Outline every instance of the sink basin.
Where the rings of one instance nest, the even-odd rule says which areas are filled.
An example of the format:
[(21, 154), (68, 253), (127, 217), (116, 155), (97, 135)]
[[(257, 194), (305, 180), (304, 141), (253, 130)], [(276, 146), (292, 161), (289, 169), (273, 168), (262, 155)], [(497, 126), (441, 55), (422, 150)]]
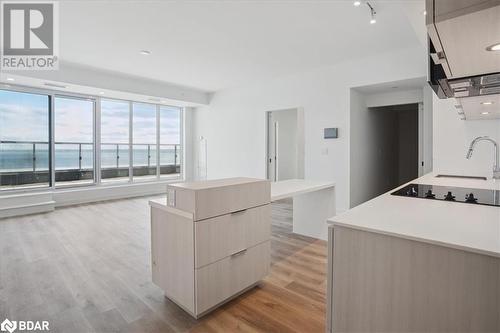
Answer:
[(487, 181), (487, 177), (477, 176), (471, 176), (453, 175), (439, 174), (435, 176), (437, 177), (435, 178), (446, 178), (465, 179), (482, 180)]

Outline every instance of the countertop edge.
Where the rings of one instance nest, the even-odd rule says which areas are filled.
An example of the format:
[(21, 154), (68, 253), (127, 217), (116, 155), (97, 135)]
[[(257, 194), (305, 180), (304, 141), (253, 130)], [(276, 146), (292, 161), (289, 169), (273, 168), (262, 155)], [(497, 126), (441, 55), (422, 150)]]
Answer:
[(182, 216), (189, 219), (193, 219), (193, 214), (188, 212), (183, 211), (176, 208), (171, 207), (156, 200), (150, 200), (149, 203), (150, 206), (159, 209), (175, 214)]
[(474, 248), (461, 245), (444, 242), (437, 240), (430, 239), (417, 237), (393, 232), (349, 224), (333, 221), (332, 219), (328, 219), (327, 222), (329, 224), (328, 228), (333, 228), (337, 226), (368, 232), (394, 237), (435, 245), (454, 249), (477, 254), (481, 255), (485, 255), (497, 258), (500, 258), (500, 252), (496, 252), (483, 249)]
[[(318, 181), (318, 184), (306, 189), (302, 189), (295, 192), (285, 194), (277, 195), (273, 197), (271, 193), (271, 201), (275, 201), (295, 196), (312, 192), (319, 191), (329, 188), (336, 187), (336, 183), (332, 182), (323, 182), (319, 183)], [(272, 184), (274, 183), (271, 183), (271, 191), (272, 193)]]

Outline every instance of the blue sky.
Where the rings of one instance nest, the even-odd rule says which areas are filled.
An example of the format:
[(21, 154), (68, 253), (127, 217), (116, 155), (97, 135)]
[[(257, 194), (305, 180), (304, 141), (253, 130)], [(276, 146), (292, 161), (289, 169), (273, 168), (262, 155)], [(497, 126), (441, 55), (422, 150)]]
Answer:
[[(48, 138), (48, 96), (20, 93), (0, 90), (0, 139), (18, 141), (39, 141), (46, 142)], [(91, 101), (62, 98), (56, 98), (55, 106), (56, 110), (55, 120), (56, 126), (56, 141), (75, 142), (92, 142), (92, 105)], [(128, 143), (128, 103), (120, 101), (102, 100), (101, 129), (101, 142)], [(156, 133), (155, 116), (155, 106), (150, 104), (134, 103), (133, 110), (133, 131), (135, 143), (155, 143)], [(162, 106), (160, 110), (160, 142), (166, 144), (180, 144), (180, 109), (175, 107)]]
[(0, 140), (31, 141), (39, 141), (48, 142), (48, 96), (18, 93), (0, 90)]

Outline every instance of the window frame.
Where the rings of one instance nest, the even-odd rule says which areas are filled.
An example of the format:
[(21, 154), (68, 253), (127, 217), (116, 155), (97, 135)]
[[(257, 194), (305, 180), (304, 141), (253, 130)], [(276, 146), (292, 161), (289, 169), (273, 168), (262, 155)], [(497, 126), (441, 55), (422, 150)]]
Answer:
[[(96, 129), (97, 125), (96, 120), (96, 98), (89, 96), (78, 96), (55, 93), (51, 99), (49, 112), (53, 121), (53, 134), (51, 137), (51, 150), (53, 154), (52, 158), (53, 162), (51, 166), (51, 179), (53, 179), (53, 188), (58, 189), (67, 188), (92, 186), (97, 184), (97, 179), (96, 175), (97, 171), (96, 164)], [(55, 176), (56, 172), (56, 160), (55, 155), (56, 151), (55, 147), (56, 143), (55, 137), (56, 133), (55, 123), (56, 113), (56, 98), (80, 100), (92, 102), (92, 139), (93, 155), (92, 153), (93, 161), (93, 177), (91, 182), (71, 183), (60, 182), (57, 185)]]
[(17, 188), (13, 187), (7, 188), (0, 188), (0, 193), (12, 193), (35, 192), (41, 192), (53, 189), (53, 184), (55, 179), (52, 171), (53, 155), (52, 143), (53, 139), (53, 117), (52, 113), (53, 101), (51, 94), (41, 89), (30, 89), (23, 87), (18, 86), (4, 85), (5, 86), (0, 86), (0, 90), (12, 92), (23, 93), (46, 96), (48, 100), (48, 135), (47, 139), (48, 145), (48, 181), (47, 185), (27, 184), (25, 186), (21, 186)]
[[(26, 86), (14, 85), (9, 85), (0, 86), (1, 90), (23, 93), (43, 95), (48, 97), (49, 119), (48, 137), (49, 147), (49, 179), (48, 186), (42, 185), (38, 186), (28, 185), (15, 188), (0, 188), (0, 195), (22, 193), (31, 193), (53, 191), (83, 188), (102, 187), (112, 187), (127, 186), (132, 184), (167, 183), (172, 181), (184, 179), (185, 143), (184, 137), (185, 125), (184, 121), (185, 111), (185, 107), (174, 105), (153, 103), (119, 98), (105, 97), (88, 94), (82, 94), (50, 89), (34, 88)], [(93, 100), (93, 160), (94, 174), (92, 182), (67, 184), (61, 183), (56, 187), (55, 176), (55, 97), (74, 99)], [(126, 102), (129, 106), (129, 178), (118, 182), (102, 182), (101, 175), (101, 101), (103, 100)], [(156, 106), (156, 176), (143, 179), (140, 177), (134, 179), (133, 174), (133, 103), (150, 104)], [(181, 152), (178, 160), (179, 166), (179, 173), (171, 175), (161, 175), (160, 170), (160, 131), (161, 127), (160, 120), (160, 109), (162, 106), (169, 107), (174, 107), (179, 109), (180, 122), (180, 131), (179, 129), (180, 141), (179, 145)]]

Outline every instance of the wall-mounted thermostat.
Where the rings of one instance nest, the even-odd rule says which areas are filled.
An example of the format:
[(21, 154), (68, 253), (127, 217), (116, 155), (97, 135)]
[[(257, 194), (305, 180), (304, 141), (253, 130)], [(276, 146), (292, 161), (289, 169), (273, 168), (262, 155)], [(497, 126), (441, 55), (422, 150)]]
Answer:
[(324, 139), (331, 139), (338, 138), (338, 128), (324, 128)]

